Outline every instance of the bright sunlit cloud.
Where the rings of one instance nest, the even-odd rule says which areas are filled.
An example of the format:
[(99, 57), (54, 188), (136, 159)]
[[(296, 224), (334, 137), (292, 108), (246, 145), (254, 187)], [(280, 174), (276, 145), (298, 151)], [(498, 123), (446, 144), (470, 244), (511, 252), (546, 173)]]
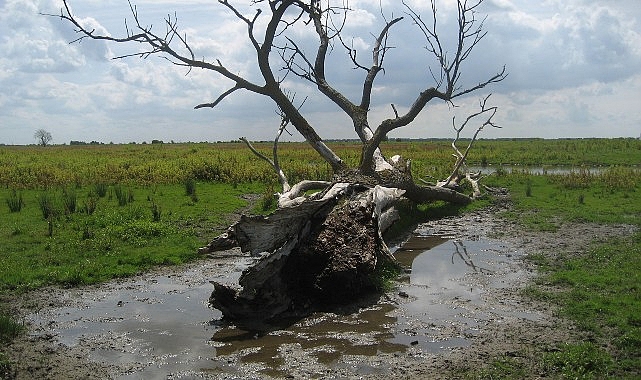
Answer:
[[(231, 140), (243, 135), (255, 140), (273, 139), (279, 120), (273, 104), (262, 96), (240, 91), (225, 99), (216, 109), (193, 110), (194, 105), (212, 101), (234, 84), (208, 71), (175, 66), (161, 57), (110, 59), (139, 52), (144, 47), (85, 40), (71, 44), (78, 36), (67, 22), (40, 14), (60, 14), (61, 0), (9, 0), (0, 2), (0, 144), (34, 144), (33, 131), (42, 128), (51, 132), (55, 143), (67, 143), (71, 140), (114, 142)], [(430, 138), (452, 136), (451, 117), (476, 110), (479, 99), (492, 92), (491, 103), (500, 108), (495, 120), (504, 128), (485, 130), (482, 137), (639, 137), (641, 133), (641, 108), (637, 105), (641, 92), (641, 21), (637, 1), (552, 0), (541, 2), (522, 0), (486, 0), (477, 14), (488, 33), (463, 68), (462, 86), (477, 84), (506, 66), (509, 74), (506, 80), (475, 94), (455, 101), (456, 107), (436, 102), (430, 103), (412, 126), (393, 132), (392, 137)], [(418, 29), (413, 25), (400, 1), (351, 0), (344, 42), (356, 50), (358, 64), (371, 66), (371, 47), (386, 20), (405, 15), (405, 19), (391, 29), (384, 71), (375, 83), (371, 113), (373, 125), (394, 115), (391, 103), (400, 111), (408, 108), (421, 90), (435, 85), (430, 69), (434, 72), (436, 63), (424, 48), (427, 43)], [(144, 0), (134, 2), (143, 25), (153, 25), (156, 32), (164, 30), (164, 17), (175, 15), (197, 58), (221, 62), (233, 72), (261, 85), (252, 46), (247, 42), (247, 26), (214, 0)], [(299, 101), (308, 97), (302, 110), (324, 138), (356, 138), (350, 122), (330, 101), (318, 95), (314, 87), (290, 75), (282, 85), (296, 94)], [(127, 0), (70, 0), (71, 8), (85, 26), (114, 36), (125, 34), (125, 18), (130, 29), (134, 25)], [(331, 83), (358, 104), (365, 72), (353, 64), (340, 44), (334, 45), (328, 61), (327, 77)], [(436, 0), (443, 42), (454, 40), (455, 0)], [(292, 31), (310, 58), (316, 53), (313, 45), (317, 38), (312, 31), (298, 28)], [(431, 17), (430, 1), (405, 1), (427, 19)], [(247, 1), (236, 1), (245, 17), (253, 17), (255, 11)], [(273, 65), (278, 70), (282, 65), (274, 54)], [(258, 26), (266, 25), (264, 16)]]

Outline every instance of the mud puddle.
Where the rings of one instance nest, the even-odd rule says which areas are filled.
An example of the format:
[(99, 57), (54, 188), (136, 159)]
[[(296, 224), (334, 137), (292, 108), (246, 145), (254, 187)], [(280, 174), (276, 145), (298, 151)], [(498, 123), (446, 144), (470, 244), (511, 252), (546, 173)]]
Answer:
[(62, 307), (48, 308), (27, 318), (33, 325), (34, 334), (48, 334), (65, 346), (84, 348), (91, 360), (105, 364), (116, 379), (286, 376), (296, 372), (299, 376), (321, 377), (339, 369), (356, 375), (385, 374), (391, 365), (384, 360), (360, 360), (385, 355), (410, 355), (437, 354), (471, 344), (471, 340), (486, 323), (512, 318), (536, 320), (539, 315), (492, 298), (496, 290), (511, 284), (511, 280), (523, 276), (515, 262), (520, 253), (509, 245), (479, 235), (454, 233), (423, 226), (394, 253), (408, 269), (408, 273), (394, 292), (367, 306), (344, 313), (317, 313), (286, 328), (259, 335), (221, 324), (219, 311), (208, 308), (207, 300), (212, 290), (210, 280), (236, 283), (241, 271), (252, 261), (241, 257), (227, 257), (193, 265), (177, 273), (148, 275), (135, 279), (93, 289), (84, 289), (67, 293)]

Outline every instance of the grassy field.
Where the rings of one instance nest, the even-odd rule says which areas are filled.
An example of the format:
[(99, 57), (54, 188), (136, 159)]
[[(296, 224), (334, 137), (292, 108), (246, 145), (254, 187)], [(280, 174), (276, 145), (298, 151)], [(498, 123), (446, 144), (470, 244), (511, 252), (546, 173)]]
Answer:
[[(173, 265), (187, 262), (196, 258), (197, 249), (219, 233), (229, 221), (227, 215), (248, 205), (241, 195), (264, 192), (264, 185), (235, 185), (192, 181), (185, 184), (144, 186), (130, 185), (103, 185), (25, 190), (18, 191), (3, 189), (0, 194), (7, 202), (7, 206), (0, 210), (0, 236), (4, 237), (0, 257), (0, 291), (28, 290), (51, 284), (70, 286), (100, 282), (113, 278), (131, 275), (156, 265)], [(12, 211), (8, 204), (14, 204), (17, 211)]]
[[(173, 265), (196, 260), (196, 250), (228, 225), (230, 216), (249, 205), (242, 195), (257, 194), (265, 202), (277, 186), (272, 171), (238, 142), (213, 144), (169, 144), (25, 147), (0, 146), (0, 235), (0, 296), (50, 285), (77, 286), (135, 274), (158, 265)], [(641, 140), (630, 139), (534, 140), (480, 140), (469, 158), (470, 165), (489, 166), (516, 164), (523, 169), (509, 174), (501, 170), (485, 179), (486, 184), (510, 188), (515, 208), (505, 216), (519, 221), (525, 229), (556, 230), (566, 221), (580, 222), (641, 224)], [(613, 240), (586, 252), (584, 256), (551, 261), (540, 255), (535, 257), (544, 275), (539, 283), (551, 283), (562, 290), (552, 293), (534, 283), (527, 294), (559, 305), (564, 316), (574, 320), (590, 339), (585, 342), (572, 343), (533, 361), (555, 378), (638, 378), (641, 374), (641, 266), (641, 234), (624, 239)], [(388, 141), (382, 149), (412, 159), (414, 178), (443, 178), (453, 163), (448, 140), (428, 141)], [(291, 180), (329, 178), (331, 169), (303, 143), (284, 143), (280, 154), (281, 164)], [(529, 367), (511, 358), (497, 358), (486, 368), (468, 373), (473, 378), (520, 378)], [(7, 305), (0, 305), (0, 341), (5, 342), (23, 329), (8, 314)], [(360, 150), (355, 144), (343, 142), (331, 145), (349, 165), (357, 165)], [(526, 166), (560, 166), (575, 168), (564, 175), (533, 175)], [(424, 217), (454, 212), (443, 205), (428, 205), (421, 209)], [(269, 154), (271, 144), (256, 144), (258, 148)], [(0, 374), (4, 362), (0, 353)]]
[[(236, 184), (254, 182), (275, 183), (274, 174), (241, 143), (203, 144), (143, 144), (71, 146), (22, 146), (18, 147), (0, 146), (0, 186), (12, 189), (44, 188), (69, 185), (80, 186), (94, 185), (98, 183), (151, 185), (181, 183), (188, 179)], [(476, 166), (513, 164), (524, 166), (618, 166), (641, 165), (641, 139), (618, 139), (542, 140), (536, 139), (510, 140), (478, 140), (469, 157), (468, 164)], [(444, 178), (453, 164), (452, 149), (448, 140), (429, 141), (388, 141), (381, 145), (387, 155), (400, 154), (413, 160), (413, 173), (418, 178)], [(331, 174), (329, 166), (305, 143), (280, 143), (280, 157), (281, 165), (292, 183), (302, 179), (327, 179)], [(361, 146), (349, 142), (328, 144), (350, 165), (357, 165)], [(271, 155), (271, 143), (257, 143), (255, 147)], [(468, 143), (463, 141), (458, 146), (462, 148)]]
[[(540, 252), (531, 254), (529, 258), (538, 265), (541, 276), (523, 292), (528, 297), (558, 305), (559, 316), (572, 320), (580, 331), (581, 341), (570, 342), (550, 352), (532, 356), (537, 350), (525, 353), (523, 358), (496, 358), (483, 370), (470, 370), (468, 378), (516, 379), (532, 377), (532, 373), (543, 373), (552, 378), (573, 379), (640, 379), (641, 374), (641, 232), (628, 237), (609, 239), (606, 243), (596, 244), (580, 255), (566, 256), (562, 251), (551, 254)], [(557, 231), (567, 222), (589, 222), (601, 224), (629, 224), (641, 227), (641, 171), (623, 167), (614, 167), (597, 174), (581, 171), (564, 175), (534, 175), (519, 173), (489, 178), (489, 183), (509, 187), (514, 206), (505, 216), (518, 221), (525, 229)]]

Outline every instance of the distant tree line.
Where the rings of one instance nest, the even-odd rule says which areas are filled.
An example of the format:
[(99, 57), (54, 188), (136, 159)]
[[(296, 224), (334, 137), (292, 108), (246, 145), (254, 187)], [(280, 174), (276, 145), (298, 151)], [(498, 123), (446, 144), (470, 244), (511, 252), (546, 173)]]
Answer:
[(96, 141), (92, 141), (88, 143), (87, 142), (81, 141), (71, 140), (69, 144), (70, 145), (104, 145), (104, 143)]

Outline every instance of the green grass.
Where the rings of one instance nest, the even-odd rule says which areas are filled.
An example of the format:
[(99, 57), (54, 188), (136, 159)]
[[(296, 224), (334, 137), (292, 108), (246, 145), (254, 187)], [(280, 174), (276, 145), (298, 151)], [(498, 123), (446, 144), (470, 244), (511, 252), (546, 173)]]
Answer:
[[(641, 234), (637, 233), (634, 237), (613, 239), (607, 243), (593, 248), (580, 257), (567, 260), (546, 274), (545, 279), (550, 284), (560, 287), (564, 291), (554, 294), (553, 301), (561, 306), (561, 315), (572, 319), (590, 341), (574, 349), (591, 350), (590, 355), (584, 354), (579, 356), (588, 357), (598, 355), (607, 356), (611, 363), (607, 366), (595, 366), (575, 369), (578, 374), (582, 371), (595, 372), (600, 376), (608, 374), (624, 377), (628, 374), (641, 375)], [(608, 347), (607, 352), (603, 352), (598, 343)], [(567, 356), (574, 354), (570, 346)]]
[(473, 371), (462, 374), (457, 378), (478, 379), (492, 379), (515, 380), (521, 380), (529, 377), (527, 371), (519, 361), (515, 358), (504, 356), (492, 359), (486, 367)]
[(617, 372), (616, 365), (608, 352), (591, 342), (584, 342), (586, 343), (566, 344), (561, 347), (558, 352), (549, 353), (543, 356), (543, 365), (547, 372), (564, 379), (592, 379), (615, 378), (621, 378), (626, 375)]
[(24, 331), (25, 327), (23, 323), (18, 322), (13, 318), (4, 312), (0, 312), (0, 343), (7, 342), (20, 334)]
[[(534, 372), (544, 373), (546, 377), (566, 379), (600, 379), (604, 378), (633, 379), (641, 378), (641, 292), (641, 232), (632, 236), (608, 239), (578, 255), (568, 256), (561, 252), (533, 252), (526, 258), (538, 266), (541, 277), (524, 289), (523, 294), (533, 299), (558, 305), (560, 317), (571, 319), (579, 330), (581, 340), (567, 343), (550, 352), (543, 348), (533, 349), (540, 354), (523, 361), (504, 361), (497, 357), (485, 368), (470, 371), (467, 375), (471, 378), (518, 378), (522, 370), (531, 378)], [(641, 173), (624, 168), (612, 168), (598, 174), (576, 173), (564, 176), (537, 176), (524, 173), (493, 178), (489, 181), (511, 188), (514, 208), (505, 215), (522, 224), (525, 229), (558, 231), (566, 222), (619, 223), (641, 225)]]
[(624, 223), (638, 223), (641, 216), (641, 187), (641, 171), (632, 169), (614, 167), (597, 174), (591, 174), (587, 179), (576, 175), (533, 175), (522, 173), (490, 177), (487, 182), (494, 185), (508, 187), (515, 206), (506, 216), (518, 220), (524, 227), (544, 231), (556, 231), (563, 222)]
[[(72, 146), (0, 146), (0, 186), (18, 189), (76, 185), (86, 186), (102, 183), (129, 185), (144, 185), (180, 183), (191, 179), (229, 183), (274, 182), (274, 176), (265, 163), (255, 157), (242, 142), (231, 143), (143, 144)], [(629, 138), (612, 139), (574, 139), (546, 140), (540, 139), (478, 140), (468, 159), (468, 164), (476, 166), (513, 164), (524, 166), (602, 166), (640, 164), (641, 160), (641, 140)], [(414, 178), (446, 178), (453, 164), (451, 140), (442, 139), (423, 141), (386, 141), (380, 147), (388, 157), (398, 153), (411, 160)], [(304, 179), (329, 179), (332, 170), (307, 143), (282, 142), (279, 146), (279, 160), (291, 183)], [(353, 142), (328, 142), (329, 146), (349, 165), (353, 167), (358, 164), (361, 150), (360, 144)], [(272, 143), (255, 143), (256, 148), (270, 155)]]
[[(179, 264), (196, 259), (196, 250), (229, 225), (226, 215), (248, 205), (240, 196), (249, 193), (262, 195), (253, 211), (262, 212), (274, 209), (274, 174), (241, 143), (181, 144), (24, 147), (0, 147), (0, 195), (5, 204), (0, 210), (0, 294), (24, 291), (48, 285), (77, 286), (135, 274), (155, 266)], [(463, 377), (517, 379), (541, 373), (550, 378), (641, 378), (641, 299), (640, 290), (641, 236), (612, 240), (577, 257), (550, 259), (546, 253), (534, 253), (529, 257), (545, 275), (522, 291), (527, 297), (559, 305), (561, 316), (575, 321), (586, 341), (569, 342), (551, 351), (534, 348), (530, 358), (497, 357), (488, 359), (488, 366), (471, 370)], [(641, 141), (636, 139), (586, 139), (564, 140), (521, 139), (512, 141), (479, 140), (468, 161), (472, 166), (511, 164), (541, 166), (565, 165), (579, 168), (569, 175), (531, 175), (526, 172), (491, 176), (484, 181), (485, 185), (509, 187), (515, 207), (504, 215), (531, 229), (557, 231), (565, 222), (621, 223), (641, 225), (641, 172), (628, 166), (641, 163)], [(450, 140), (384, 142), (381, 147), (386, 155), (399, 154), (411, 159), (414, 178), (445, 178), (452, 164)], [(328, 179), (332, 170), (305, 143), (283, 143), (279, 160), (291, 183), (304, 179)], [(406, 208), (403, 229), (425, 219), (453, 215), (489, 204), (487, 199), (462, 208), (441, 203)], [(357, 165), (360, 154), (359, 144), (345, 142), (329, 144), (348, 165)], [(0, 310), (0, 335), (9, 339), (20, 331), (21, 324)], [(0, 376), (11, 368), (0, 352)], [(592, 172), (581, 165), (612, 166), (604, 171)], [(255, 144), (258, 149), (269, 151), (272, 144)]]
[[(127, 201), (123, 203), (112, 190), (103, 198), (95, 197), (93, 185), (72, 190), (79, 204), (89, 201), (96, 203), (91, 213), (81, 206), (70, 210), (70, 189), (22, 190), (25, 205), (20, 212), (11, 212), (8, 207), (0, 209), (0, 235), (4, 242), (0, 250), (0, 291), (28, 290), (51, 284), (70, 286), (95, 283), (118, 277), (128, 276), (158, 265), (170, 265), (184, 263), (196, 258), (197, 248), (204, 245), (222, 229), (228, 221), (226, 215), (246, 206), (247, 202), (240, 197), (242, 194), (263, 192), (263, 185), (237, 185), (198, 183), (198, 201), (185, 194), (184, 185), (170, 185), (115, 187), (123, 189)], [(0, 195), (11, 196), (12, 190), (3, 190)]]

